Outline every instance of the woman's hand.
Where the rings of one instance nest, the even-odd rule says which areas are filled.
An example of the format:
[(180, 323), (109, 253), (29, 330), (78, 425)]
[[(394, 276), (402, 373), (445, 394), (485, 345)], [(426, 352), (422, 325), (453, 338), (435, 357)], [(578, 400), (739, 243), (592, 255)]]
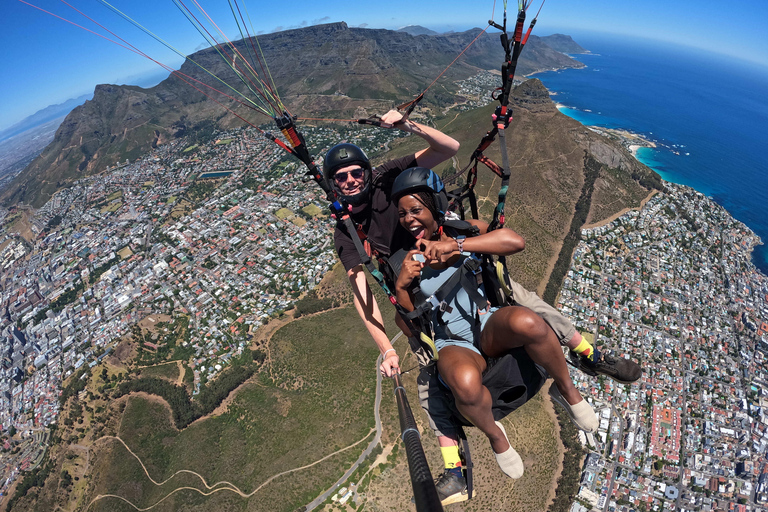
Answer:
[(399, 360), (399, 356), (392, 350), (382, 362), (380, 366), (380, 371), (382, 375), (388, 377), (392, 377), (395, 373), (400, 374)]
[(458, 245), (455, 239), (435, 241), (421, 239), (417, 241), (417, 246), (425, 258), (427, 263), (437, 262), (445, 264), (452, 256), (458, 253)]
[(401, 267), (400, 272), (396, 281), (395, 287), (400, 290), (406, 290), (420, 273), (424, 266), (424, 262), (414, 259), (415, 255), (423, 254), (418, 250), (411, 250), (406, 255)]

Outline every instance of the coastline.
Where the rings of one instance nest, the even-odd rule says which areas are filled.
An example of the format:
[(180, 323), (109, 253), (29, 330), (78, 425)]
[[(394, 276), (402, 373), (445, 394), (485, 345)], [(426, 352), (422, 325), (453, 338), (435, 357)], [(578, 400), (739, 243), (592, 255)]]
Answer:
[(540, 69), (524, 75), (522, 75), (522, 79), (525, 80), (532, 78), (539, 74), (554, 71), (560, 71), (568, 69), (584, 69), (588, 67), (586, 64), (578, 60), (575, 56), (588, 55), (599, 55), (587, 50), (583, 52), (577, 53), (568, 53), (560, 52), (583, 65), (576, 67), (563, 67), (559, 68), (555, 67), (547, 69)]
[[(753, 247), (751, 262), (764, 274), (768, 275), (768, 222), (761, 212), (768, 197), (765, 192), (766, 175), (760, 175), (762, 158), (755, 152), (758, 115), (743, 117), (755, 95), (754, 91), (741, 98), (729, 98), (731, 115), (726, 119), (729, 129), (713, 140), (711, 133), (703, 130), (708, 124), (708, 118), (693, 106), (701, 102), (697, 95), (687, 99), (681, 91), (672, 87), (671, 78), (679, 79), (678, 71), (701, 78), (701, 68), (694, 70), (685, 56), (662, 65), (623, 49), (617, 53), (597, 59), (584, 54), (590, 73), (537, 73), (537, 78), (543, 82), (558, 110), (596, 132), (601, 132), (618, 141), (640, 162), (660, 175), (664, 181), (687, 186), (705, 195), (724, 207), (733, 217), (749, 227), (758, 238)], [(641, 77), (637, 70), (640, 63), (647, 64), (661, 73), (654, 82), (634, 90)], [(634, 102), (628, 103), (612, 92), (618, 88), (627, 88), (631, 96), (648, 107), (635, 115), (631, 112)], [(674, 101), (680, 108), (680, 115), (670, 118), (662, 106), (666, 101)], [(761, 83), (746, 73), (737, 80), (752, 86)], [(739, 183), (752, 184), (747, 190), (739, 190)], [(724, 179), (725, 175), (734, 177), (730, 180)]]
[[(587, 128), (594, 132), (618, 141), (639, 161), (637, 153), (640, 148), (657, 148), (657, 144), (640, 134), (624, 129), (603, 127), (594, 125), (583, 125)], [(568, 115), (568, 111), (574, 110), (574, 109), (558, 102), (554, 103), (559, 112)], [(557, 94), (550, 91), (550, 95)]]
[[(558, 111), (577, 121), (590, 130), (614, 140), (619, 141), (622, 146), (627, 149), (638, 162), (652, 169), (659, 174), (664, 182), (689, 188), (704, 195), (710, 199), (714, 199), (711, 195), (697, 190), (692, 186), (665, 179), (663, 172), (646, 162), (638, 155), (638, 151), (644, 148), (651, 149), (659, 148), (657, 143), (648, 139), (643, 135), (625, 129), (605, 127), (585, 124), (578, 118), (568, 114), (578, 110), (558, 102), (554, 101), (556, 107)], [(756, 247), (765, 245), (765, 241), (750, 227), (735, 217), (732, 213), (728, 212), (735, 221), (739, 222), (751, 233), (753, 240), (748, 249), (751, 255), (751, 262), (757, 272), (766, 274), (757, 260), (759, 257)], [(550, 91), (550, 97), (557, 93)], [(650, 199), (654, 194), (645, 199)]]

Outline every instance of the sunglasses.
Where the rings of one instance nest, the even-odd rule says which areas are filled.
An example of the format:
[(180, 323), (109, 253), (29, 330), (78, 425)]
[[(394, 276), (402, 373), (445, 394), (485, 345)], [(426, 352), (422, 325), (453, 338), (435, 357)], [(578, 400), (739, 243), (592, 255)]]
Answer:
[(347, 172), (338, 172), (334, 174), (333, 178), (338, 184), (343, 183), (347, 181), (349, 176), (356, 180), (362, 179), (364, 175), (364, 171), (361, 167)]

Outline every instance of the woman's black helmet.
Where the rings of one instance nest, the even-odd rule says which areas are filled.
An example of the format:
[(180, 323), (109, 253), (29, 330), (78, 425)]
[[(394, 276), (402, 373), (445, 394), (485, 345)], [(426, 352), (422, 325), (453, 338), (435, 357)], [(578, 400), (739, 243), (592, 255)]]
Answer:
[(402, 172), (394, 181), (391, 194), (392, 201), (396, 202), (403, 196), (420, 192), (424, 192), (430, 195), (437, 210), (432, 212), (435, 217), (438, 221), (442, 221), (448, 206), (448, 198), (442, 181), (438, 175), (428, 168), (420, 167), (413, 167)]
[[(353, 206), (357, 206), (367, 201), (371, 190), (372, 174), (372, 168), (369, 159), (362, 149), (353, 144), (347, 143), (341, 143), (331, 148), (327, 153), (324, 160), (323, 167), (324, 177), (327, 183), (337, 194), (341, 199)], [(332, 176), (341, 168), (355, 164), (360, 165), (364, 170), (364, 186), (361, 192), (351, 196), (343, 195)]]

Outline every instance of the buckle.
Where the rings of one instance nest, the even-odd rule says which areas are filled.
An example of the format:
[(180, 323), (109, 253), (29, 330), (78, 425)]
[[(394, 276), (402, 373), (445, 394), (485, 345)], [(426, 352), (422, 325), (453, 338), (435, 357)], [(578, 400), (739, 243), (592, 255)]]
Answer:
[(473, 274), (477, 274), (481, 272), (482, 268), (479, 260), (478, 260), (473, 257), (469, 257), (464, 260), (463, 266)]

